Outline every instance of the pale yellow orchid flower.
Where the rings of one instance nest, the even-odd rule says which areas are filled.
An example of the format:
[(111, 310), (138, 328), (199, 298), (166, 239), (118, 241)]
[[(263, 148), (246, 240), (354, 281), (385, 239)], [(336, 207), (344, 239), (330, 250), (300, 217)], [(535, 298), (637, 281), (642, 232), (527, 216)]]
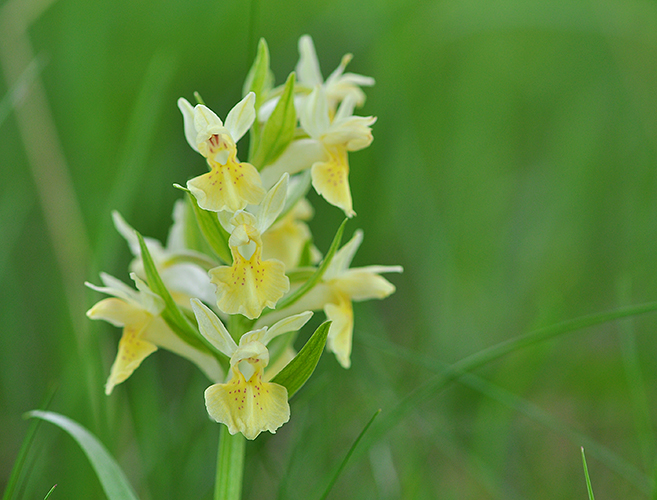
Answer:
[(351, 262), (363, 239), (363, 231), (357, 230), (349, 242), (338, 251), (331, 262), (316, 293), (319, 299), (325, 301), (323, 308), (327, 316), (332, 322), (327, 341), (327, 348), (335, 354), (337, 359), (344, 368), (349, 368), (354, 324), (352, 302), (374, 299), (383, 299), (394, 293), (396, 287), (379, 274), (404, 271), (401, 266), (381, 266), (375, 265), (356, 268), (349, 268)]
[(285, 273), (285, 265), (277, 259), (262, 259), (263, 245), (261, 234), (269, 228), (284, 207), (287, 190), (288, 177), (286, 173), (281, 179), (267, 194), (258, 208), (256, 216), (241, 209), (231, 217), (224, 213), (220, 214), (219, 220), (227, 231), (231, 233), (228, 243), (233, 257), (232, 266), (222, 266), (209, 270), (211, 281), (216, 287), (217, 307), (227, 314), (242, 314), (251, 319), (258, 318), (265, 307), (275, 308), (276, 303), (289, 289), (289, 280)]
[(204, 105), (199, 104), (194, 107), (184, 98), (178, 99), (178, 106), (183, 115), (185, 136), (191, 147), (206, 158), (211, 171), (187, 182), (187, 187), (197, 200), (199, 207), (214, 212), (225, 210), (232, 212), (245, 208), (247, 204), (258, 204), (266, 194), (258, 172), (252, 164), (238, 161), (236, 142), (248, 131), (256, 117), (254, 105), (255, 101), (255, 94), (251, 92), (238, 103), (229, 113), (224, 124), (218, 116)]
[(274, 338), (285, 333), (299, 330), (313, 314), (309, 311), (286, 318), (271, 326), (248, 332), (241, 337), (238, 345), (233, 339), (219, 318), (206, 306), (197, 299), (192, 299), (191, 304), (202, 334), (213, 346), (230, 358), (231, 378), (227, 383), (217, 383), (205, 390), (205, 398), (207, 410), (213, 419), (226, 425), (231, 436), (240, 431), (247, 439), (253, 440), (263, 431), (274, 432), (289, 420), (290, 414), (287, 389), (279, 384), (268, 382), (264, 375), (265, 369), (269, 363), (269, 352), (266, 345)]
[(119, 345), (118, 352), (105, 387), (106, 395), (110, 394), (115, 386), (128, 378), (146, 357), (161, 347), (188, 359), (194, 363), (214, 382), (223, 378), (223, 371), (216, 358), (191, 346), (180, 339), (168, 326), (160, 315), (165, 306), (161, 298), (150, 290), (147, 284), (134, 274), (130, 274), (137, 287), (136, 291), (112, 276), (101, 272), (101, 279), (105, 287), (99, 287), (89, 283), (84, 283), (91, 289), (114, 296), (100, 301), (87, 311), (87, 316), (92, 319), (99, 319), (107, 321), (115, 326), (123, 327), (123, 333)]
[[(308, 35), (304, 35), (299, 38), (298, 47), (300, 57), (295, 69), (296, 77), (294, 104), (298, 111), (304, 97), (310, 93), (316, 86), (322, 86), (327, 96), (330, 118), (334, 116), (338, 106), (348, 95), (358, 108), (365, 104), (366, 96), (361, 87), (374, 86), (375, 80), (371, 77), (345, 72), (346, 67), (353, 58), (353, 54), (344, 54), (339, 65), (325, 81), (323, 78), (312, 38)], [(280, 95), (276, 95), (263, 103), (258, 110), (258, 119), (264, 123), (269, 117), (280, 99)], [(273, 94), (280, 94), (276, 90)]]
[(360, 150), (370, 145), (373, 139), (370, 126), (376, 121), (375, 117), (367, 117), (353, 116), (355, 98), (348, 94), (343, 100), (334, 117), (330, 117), (329, 104), (325, 89), (318, 85), (302, 102), (298, 113), (301, 127), (310, 137), (293, 141), (276, 161), (264, 168), (262, 172), (263, 181), (266, 185), (286, 171), (291, 175), (311, 167), (312, 184), (316, 191), (330, 203), (342, 209), (349, 218), (355, 215), (348, 178), (349, 174), (348, 152)]

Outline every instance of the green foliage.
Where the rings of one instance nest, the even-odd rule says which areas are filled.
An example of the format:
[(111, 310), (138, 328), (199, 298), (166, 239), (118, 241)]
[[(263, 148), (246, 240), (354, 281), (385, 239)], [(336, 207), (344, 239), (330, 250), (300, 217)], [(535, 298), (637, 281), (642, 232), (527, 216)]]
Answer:
[(138, 498), (120, 467), (102, 443), (86, 429), (72, 420), (62, 415), (47, 411), (36, 410), (26, 413), (28, 417), (41, 419), (52, 423), (68, 433), (78, 444), (86, 455), (98, 478), (108, 499), (113, 500), (137, 500)]
[(47, 500), (51, 495), (57, 486), (56, 484), (52, 486), (52, 487), (48, 492), (44, 498), (44, 500)]
[[(217, 354), (207, 344), (190, 318), (194, 316), (190, 314), (184, 314), (180, 307), (175, 303), (168, 290), (162, 281), (143, 238), (140, 233), (135, 231), (139, 240), (141, 253), (144, 264), (144, 268), (150, 289), (162, 298), (165, 304), (165, 309), (161, 312), (162, 317), (173, 331), (185, 342), (198, 349), (213, 355)], [(215, 356), (220, 360), (221, 356)]]
[(290, 143), (294, 137), (297, 119), (294, 103), (294, 94), (295, 74), (291, 73), (286, 82), (283, 92), (272, 113), (262, 128), (262, 132), (258, 137), (257, 144), (253, 155), (250, 159), (251, 163), (259, 169), (275, 161)]
[(258, 110), (264, 98), (271, 89), (273, 85), (274, 77), (270, 69), (270, 59), (268, 47), (264, 38), (261, 38), (258, 44), (256, 57), (247, 75), (244, 85), (242, 95), (245, 96), (250, 92), (256, 93), (256, 110)]
[(282, 385), (288, 390), (288, 398), (292, 398), (297, 391), (302, 387), (314, 371), (320, 358), (325, 346), (331, 322), (327, 321), (320, 325), (296, 356), (272, 379), (272, 382)]
[(195, 197), (186, 189), (177, 185), (176, 187), (186, 192), (188, 197), (189, 204), (192, 206), (194, 215), (199, 228), (207, 243), (217, 257), (224, 263), (229, 265), (233, 262), (228, 243), (229, 235), (219, 222), (216, 213), (201, 209), (199, 207)]
[(31, 424), (24, 438), (19, 452), (14, 463), (5, 488), (2, 498), (4, 500), (12, 500), (17, 497), (18, 491), (21, 482), (24, 478), (28, 453), (33, 444), (40, 421), (34, 421)]

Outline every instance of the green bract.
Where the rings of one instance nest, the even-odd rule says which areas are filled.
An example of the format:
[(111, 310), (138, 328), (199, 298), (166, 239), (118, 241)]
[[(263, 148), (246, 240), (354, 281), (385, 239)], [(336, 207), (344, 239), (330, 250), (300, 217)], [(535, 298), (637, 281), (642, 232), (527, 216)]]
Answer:
[(286, 82), (282, 95), (275, 106), (274, 110), (265, 123), (260, 136), (255, 152), (251, 160), (254, 165), (260, 169), (264, 166), (274, 162), (288, 146), (294, 138), (296, 127), (297, 117), (294, 104), (294, 96), (295, 74), (291, 73)]

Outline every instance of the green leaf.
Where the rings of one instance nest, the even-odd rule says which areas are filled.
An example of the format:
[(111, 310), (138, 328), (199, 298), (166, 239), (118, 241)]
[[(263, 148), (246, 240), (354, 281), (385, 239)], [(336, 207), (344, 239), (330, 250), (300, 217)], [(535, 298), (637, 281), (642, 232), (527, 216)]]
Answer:
[(78, 443), (89, 460), (99, 480), (106, 495), (109, 500), (137, 500), (138, 498), (120, 467), (102, 443), (92, 434), (88, 430), (72, 420), (62, 415), (47, 411), (35, 410), (27, 413), (26, 417), (41, 419), (52, 423), (65, 431)]
[(198, 330), (181, 310), (171, 296), (168, 290), (162, 281), (142, 236), (139, 232), (135, 231), (139, 241), (142, 258), (148, 284), (151, 290), (162, 298), (165, 304), (165, 308), (161, 314), (162, 317), (173, 331), (186, 343), (197, 349), (215, 356), (215, 351), (207, 346), (203, 338), (200, 334)]
[(257, 111), (262, 103), (262, 100), (271, 88), (274, 80), (272, 72), (270, 70), (270, 57), (267, 44), (264, 38), (261, 38), (259, 42), (255, 60), (247, 75), (243, 88), (243, 96), (245, 96), (250, 92), (256, 93), (256, 100), (255, 109)]
[(271, 381), (287, 388), (289, 399), (302, 387), (314, 371), (324, 349), (331, 322), (327, 321), (320, 325), (295, 358), (282, 369)]
[(230, 236), (226, 230), (220, 224), (216, 213), (202, 209), (198, 205), (197, 200), (189, 190), (175, 183), (175, 187), (187, 193), (189, 201), (192, 207), (199, 228), (206, 241), (214, 253), (224, 264), (232, 264), (232, 256), (229, 249), (228, 240)]
[(193, 202), (185, 195), (184, 224), (183, 223), (184, 230), (183, 239), (185, 248), (196, 251), (203, 254), (216, 256), (215, 252), (210, 247), (200, 229), (193, 206)]
[[(308, 281), (294, 292), (288, 295), (278, 302), (276, 306), (276, 310), (280, 310), (293, 304), (296, 302), (313, 288), (321, 279), (326, 270), (330, 264), (341, 243), (345, 225), (349, 219), (346, 218), (341, 224), (338, 229), (325, 258), (312, 276), (308, 280)], [(261, 315), (261, 317), (272, 311), (273, 310), (264, 310)]]
[(581, 450), (584, 470), (589, 500), (594, 500), (594, 496), (590, 479), (585, 456), (584, 447), (582, 447)]
[[(310, 279), (316, 272), (316, 268), (312, 267), (299, 267), (294, 269), (287, 273), (286, 273), (291, 283), (299, 282), (303, 281), (304, 282)], [(305, 246), (308, 246), (312, 244), (309, 239)]]
[(274, 110), (264, 126), (253, 156), (250, 161), (256, 168), (260, 169), (276, 160), (294, 138), (297, 119), (294, 104), (294, 95), (295, 73), (293, 72), (289, 75), (284, 88), (283, 93)]

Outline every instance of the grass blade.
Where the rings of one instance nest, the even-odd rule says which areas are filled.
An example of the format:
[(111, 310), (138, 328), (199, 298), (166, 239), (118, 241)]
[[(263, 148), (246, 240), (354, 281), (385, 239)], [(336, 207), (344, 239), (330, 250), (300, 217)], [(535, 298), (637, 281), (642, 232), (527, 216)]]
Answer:
[(4, 500), (13, 500), (15, 497), (15, 493), (20, 485), (28, 452), (30, 449), (33, 442), (40, 423), (40, 421), (32, 421), (29, 427), (22, 444), (8, 480), (7, 485), (2, 498)]
[(103, 489), (109, 500), (139, 500), (120, 467), (101, 442), (85, 428), (74, 421), (62, 415), (47, 411), (35, 410), (27, 413), (26, 417), (41, 419), (52, 423), (68, 433), (80, 446), (90, 462), (100, 482)]
[(594, 500), (594, 496), (590, 479), (585, 456), (584, 447), (581, 447), (581, 451), (583, 463), (584, 470), (586, 481), (589, 500)]
[[(41, 422), (37, 420), (31, 422), (26, 434), (7, 482), (7, 485), (3, 495), (2, 500), (12, 500), (15, 496), (15, 492), (19, 488), (22, 481), (25, 464), (27, 456), (35, 437), (36, 433)], [(48, 408), (54, 397), (56, 390), (52, 390), (41, 407)]]
[(370, 427), (374, 421), (377, 416), (381, 413), (381, 408), (374, 413), (374, 414), (356, 439), (340, 465), (335, 472), (329, 484), (321, 497), (320, 496), (321, 500), (325, 500), (353, 454), (356, 448), (362, 439), (366, 432)]
[(57, 484), (56, 484), (52, 486), (52, 487), (48, 492), (44, 498), (44, 500), (47, 500), (51, 495), (54, 490), (57, 486)]
[(414, 408), (421, 403), (433, 397), (466, 372), (472, 371), (513, 352), (518, 351), (578, 330), (624, 318), (657, 311), (657, 302), (647, 303), (584, 316), (539, 329), (494, 345), (471, 355), (452, 365), (445, 371), (436, 375), (420, 386), (415, 389), (386, 414), (384, 419), (380, 420), (368, 437), (368, 447), (391, 429)]

